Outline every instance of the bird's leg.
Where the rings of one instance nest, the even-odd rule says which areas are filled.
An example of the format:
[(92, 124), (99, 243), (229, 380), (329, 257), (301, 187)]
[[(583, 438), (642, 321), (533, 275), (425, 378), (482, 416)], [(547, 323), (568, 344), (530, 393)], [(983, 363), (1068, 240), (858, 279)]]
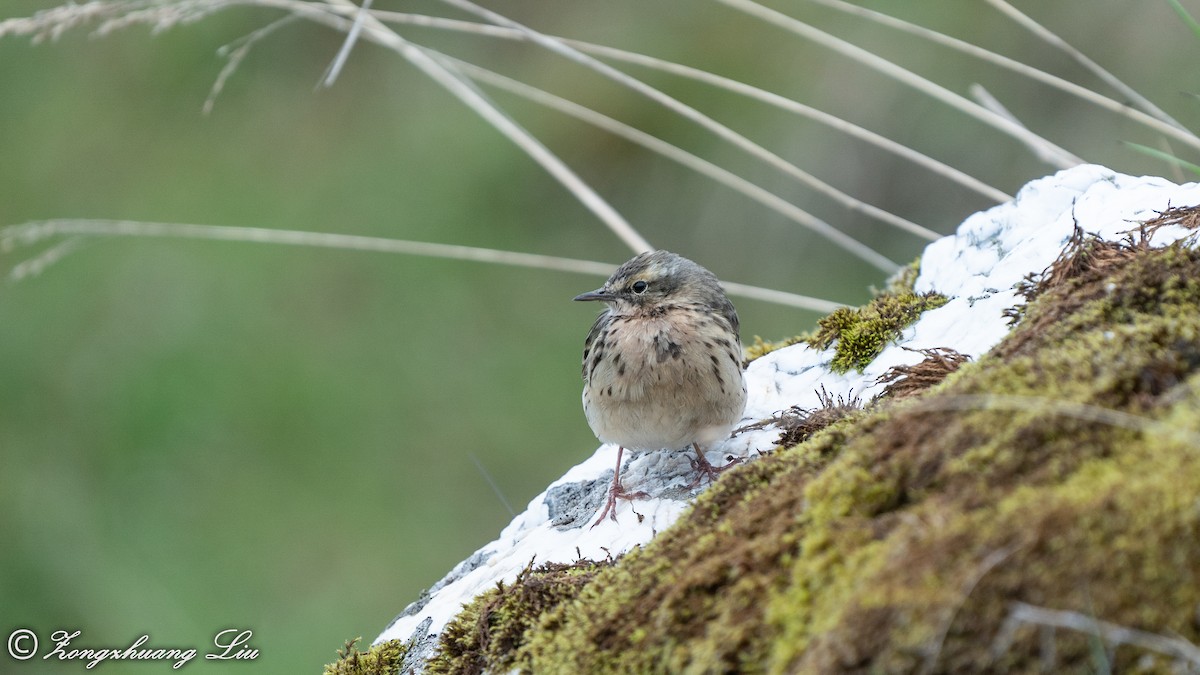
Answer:
[(609, 489), (606, 504), (597, 520), (592, 524), (592, 528), (602, 522), (606, 516), (616, 523), (615, 508), (617, 499), (631, 500), (636, 499), (648, 498), (649, 494), (643, 491), (631, 493), (626, 491), (620, 484), (619, 480), (622, 464), (623, 446), (618, 447), (617, 461), (612, 484)]
[(730, 468), (742, 462), (742, 458), (733, 458), (726, 464), (716, 467), (709, 463), (704, 454), (699, 447), (697, 443), (693, 443), (693, 447), (696, 455), (696, 459), (689, 458), (693, 469), (698, 474), (695, 480), (685, 488), (690, 489), (698, 486), (705, 477), (707, 477), (711, 485), (721, 473)]

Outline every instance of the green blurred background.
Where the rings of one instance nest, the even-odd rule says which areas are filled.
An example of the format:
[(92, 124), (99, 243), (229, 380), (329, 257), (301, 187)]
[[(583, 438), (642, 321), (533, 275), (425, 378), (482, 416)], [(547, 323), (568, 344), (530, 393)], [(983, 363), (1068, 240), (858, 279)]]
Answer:
[[(33, 628), (44, 641), (56, 628), (83, 630), (75, 646), (126, 646), (147, 632), (152, 646), (207, 646), (222, 628), (250, 628), (261, 655), (253, 664), (191, 663), (204, 672), (317, 672), (347, 637), (373, 638), (420, 591), (497, 534), (511, 518), (471, 458), (476, 458), (517, 510), (597, 446), (580, 411), (577, 355), (596, 308), (570, 303), (571, 296), (600, 285), (599, 277), (380, 254), (179, 240), (93, 240), (36, 278), (0, 285), (0, 629)], [(48, 218), (108, 218), (313, 230), (493, 247), (620, 263), (631, 253), (527, 157), (391, 52), (360, 43), (332, 89), (314, 87), (343, 42), (341, 34), (299, 22), (257, 45), (206, 117), (200, 109), (223, 64), (215, 50), (279, 16), (275, 11), (243, 7), (157, 35), (140, 26), (99, 40), (80, 30), (40, 46), (19, 37), (0, 38), (0, 226)], [(792, 96), (924, 150), (1008, 191), (1051, 170), (1014, 142), (888, 79), (713, 2), (516, 2), (494, 7), (539, 29), (678, 60)], [(494, 98), (557, 152), (656, 245), (688, 255), (729, 279), (857, 304), (885, 280), (877, 271), (729, 190), (586, 126), (497, 92)], [(631, 70), (852, 194), (944, 233), (988, 201), (822, 127), (706, 87)], [(918, 256), (924, 243), (848, 213), (635, 95), (528, 45), (408, 28), (408, 37), (549, 89), (672, 140), (785, 196), (901, 262)], [(772, 4), (960, 91), (981, 81), (1030, 127), (1086, 158), (1132, 173), (1172, 173), (1166, 166), (1122, 147), (1122, 139), (1157, 146), (1158, 138), (1120, 119), (972, 60), (805, 2)], [(1195, 129), (1200, 44), (1164, 2), (1020, 2), (1020, 6)], [(1082, 70), (979, 2), (879, 1), (864, 4), (979, 43), (1094, 86)], [(813, 326), (813, 313), (740, 300), (744, 337), (782, 338)], [(0, 653), (0, 672), (83, 672), (83, 663), (17, 662)], [(375, 7), (460, 17), (441, 4), (376, 1)], [(23, 16), (56, 3), (8, 0), (0, 18)], [(166, 671), (165, 663), (100, 665), (106, 673)], [(22, 248), (0, 255), (0, 273), (41, 250)]]

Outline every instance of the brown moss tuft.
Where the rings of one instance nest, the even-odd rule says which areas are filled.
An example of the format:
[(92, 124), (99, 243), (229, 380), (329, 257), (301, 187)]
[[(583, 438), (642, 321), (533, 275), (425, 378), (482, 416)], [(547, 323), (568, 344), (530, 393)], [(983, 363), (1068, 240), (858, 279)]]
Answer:
[(816, 408), (804, 408), (800, 406), (794, 406), (757, 422), (746, 425), (735, 430), (733, 436), (749, 431), (763, 429), (774, 426), (781, 430), (775, 445), (785, 448), (796, 445), (809, 439), (818, 432), (863, 410), (863, 403), (860, 397), (851, 395), (845, 396), (840, 394), (835, 398), (823, 385), (815, 391), (820, 405)]
[(366, 652), (359, 651), (355, 645), (363, 638), (357, 637), (346, 642), (343, 649), (338, 649), (339, 660), (324, 667), (323, 675), (397, 675), (406, 650), (402, 642), (398, 640), (391, 640), (372, 647)]
[(919, 363), (911, 366), (903, 365), (892, 367), (877, 379), (875, 383), (888, 384), (879, 396), (880, 399), (887, 398), (900, 399), (915, 395), (939, 383), (971, 358), (950, 348), (930, 348), (932, 349), (912, 350), (922, 354), (926, 357)]
[(528, 629), (537, 623), (541, 615), (575, 596), (599, 571), (612, 565), (613, 561), (581, 560), (571, 564), (547, 563), (534, 567), (532, 561), (510, 585), (501, 584), (475, 598), (441, 633), (438, 651), (430, 661), (427, 669), (428, 673), (478, 674), (486, 670), (495, 672), (525, 666), (518, 657), (518, 650), (525, 642)]
[[(1190, 229), (1200, 228), (1200, 206), (1186, 207), (1170, 207), (1154, 218), (1141, 223), (1135, 228), (1126, 232), (1124, 239), (1114, 242), (1101, 239), (1094, 234), (1086, 232), (1077, 225), (1067, 245), (1054, 262), (1039, 274), (1030, 274), (1016, 286), (1018, 291), (1027, 301), (1032, 301), (1050, 288), (1056, 288), (1074, 280), (1079, 280), (1084, 283), (1091, 279), (1105, 276), (1109, 270), (1119, 266), (1134, 256), (1151, 250), (1150, 240), (1154, 233), (1165, 226), (1178, 226)], [(1024, 306), (1009, 309), (1006, 314), (1014, 325), (1024, 314)], [(1187, 242), (1180, 241), (1176, 246), (1187, 246)]]
[(1147, 243), (1144, 228), (1140, 230), (1141, 236), (1136, 241), (1130, 233), (1125, 240), (1113, 242), (1104, 240), (1091, 233), (1087, 233), (1077, 226), (1071, 238), (1061, 254), (1044, 272), (1042, 276), (1029, 299), (1035, 298), (1047, 289), (1060, 286), (1070, 279), (1091, 278), (1104, 275), (1112, 268), (1125, 262), (1138, 253), (1147, 249)]
[(1154, 218), (1146, 221), (1143, 225), (1145, 232), (1149, 235), (1166, 226), (1178, 226), (1193, 230), (1200, 229), (1200, 205), (1195, 206), (1169, 207)]
[[(1055, 264), (1047, 275), (1060, 280), (1055, 283), (1040, 283), (1033, 297), (1037, 298), (1046, 292), (1053, 295), (1044, 302), (1027, 306), (1023, 313), (1027, 326), (1009, 336), (995, 351), (1002, 356), (1011, 356), (1021, 351), (1030, 340), (1051, 330), (1064, 320), (1088, 307), (1099, 314), (1089, 318), (1094, 322), (1126, 323), (1134, 313), (1145, 313), (1164, 300), (1176, 303), (1180, 292), (1187, 296), (1197, 283), (1188, 267), (1195, 254), (1183, 241), (1161, 249), (1149, 249), (1143, 236), (1136, 240), (1132, 236), (1120, 244), (1104, 243), (1105, 254), (1080, 253), (1076, 257), (1084, 261), (1071, 263), (1067, 257), (1060, 257), (1064, 262)], [(1085, 240), (1078, 248), (1082, 251), (1090, 248)]]

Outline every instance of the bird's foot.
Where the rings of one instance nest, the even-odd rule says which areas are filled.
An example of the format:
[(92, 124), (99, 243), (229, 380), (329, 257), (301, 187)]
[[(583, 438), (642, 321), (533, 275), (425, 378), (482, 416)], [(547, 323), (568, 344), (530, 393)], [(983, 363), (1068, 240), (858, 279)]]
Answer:
[(693, 471), (697, 472), (697, 477), (693, 482), (686, 486), (686, 489), (691, 489), (699, 486), (706, 477), (710, 484), (714, 482), (720, 474), (738, 464), (742, 463), (743, 459), (738, 457), (731, 457), (729, 462), (721, 466), (713, 466), (707, 459), (704, 454), (697, 445), (693, 445), (696, 456), (695, 458), (689, 458)]
[[(614, 482), (610, 488), (605, 506), (596, 521), (592, 524), (591, 528), (593, 528), (602, 522), (606, 517), (610, 518), (613, 522), (617, 522), (615, 513), (617, 500), (620, 499), (631, 501), (635, 499), (644, 499), (650, 496), (647, 492), (642, 491), (632, 492), (628, 492), (614, 480)], [(634, 510), (635, 515), (641, 520), (642, 516)]]

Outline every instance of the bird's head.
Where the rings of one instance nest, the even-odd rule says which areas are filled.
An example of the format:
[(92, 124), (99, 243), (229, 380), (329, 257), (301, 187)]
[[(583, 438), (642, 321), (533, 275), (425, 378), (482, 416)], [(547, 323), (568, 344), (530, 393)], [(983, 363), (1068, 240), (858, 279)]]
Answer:
[(676, 254), (660, 250), (640, 254), (625, 263), (599, 289), (574, 297), (575, 301), (604, 301), (616, 312), (630, 312), (666, 304), (697, 305), (717, 311), (732, 308), (716, 277), (710, 271), (690, 260)]

